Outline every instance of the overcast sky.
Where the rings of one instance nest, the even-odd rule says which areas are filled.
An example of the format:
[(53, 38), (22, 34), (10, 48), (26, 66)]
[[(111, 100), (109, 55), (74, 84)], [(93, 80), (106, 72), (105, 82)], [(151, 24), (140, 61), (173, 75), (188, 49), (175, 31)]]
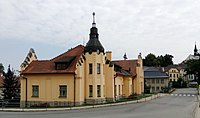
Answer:
[(34, 49), (39, 59), (50, 59), (68, 50), (68, 49), (87, 42), (89, 38), (89, 29), (91, 28), (92, 18), (92, 12), (96, 12), (96, 21), (99, 32), (99, 39), (106, 50), (113, 51), (113, 59), (122, 59), (124, 53), (126, 52), (129, 59), (137, 58), (137, 55), (141, 52), (144, 58), (149, 53), (154, 53), (156, 56), (161, 55), (170, 54), (174, 56), (173, 62), (179, 63), (185, 59), (189, 54), (193, 54), (193, 52), (195, 41), (197, 42), (197, 47), (200, 47), (200, 1), (198, 0), (0, 0), (0, 61), (6, 68), (10, 64), (15, 69), (19, 69), (19, 67), (25, 58), (30, 48)]

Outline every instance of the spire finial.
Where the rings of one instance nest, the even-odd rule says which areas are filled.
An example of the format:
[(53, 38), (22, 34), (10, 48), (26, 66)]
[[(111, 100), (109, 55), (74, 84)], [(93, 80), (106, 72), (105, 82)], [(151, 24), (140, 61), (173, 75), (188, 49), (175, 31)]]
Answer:
[(197, 56), (198, 52), (196, 44), (196, 40), (195, 42), (195, 46), (194, 51), (194, 56)]
[(93, 23), (95, 23), (95, 12), (93, 12)]
[(128, 59), (126, 53), (125, 53), (123, 57), (125, 61), (126, 60)]
[(95, 18), (95, 12), (93, 12), (93, 20), (92, 27), (96, 27)]

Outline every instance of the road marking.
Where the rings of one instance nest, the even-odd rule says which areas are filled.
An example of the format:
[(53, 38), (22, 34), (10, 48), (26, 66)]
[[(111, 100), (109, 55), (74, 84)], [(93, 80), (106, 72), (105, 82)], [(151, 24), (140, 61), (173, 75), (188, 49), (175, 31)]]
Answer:
[(191, 95), (194, 97), (196, 95)]
[(182, 96), (182, 94), (179, 94), (179, 96)]
[(174, 94), (171, 94), (172, 97)]
[(174, 95), (177, 96), (177, 94)]
[(189, 96), (190, 96), (190, 94), (186, 95)]
[(186, 96), (186, 94), (182, 95), (185, 96)]

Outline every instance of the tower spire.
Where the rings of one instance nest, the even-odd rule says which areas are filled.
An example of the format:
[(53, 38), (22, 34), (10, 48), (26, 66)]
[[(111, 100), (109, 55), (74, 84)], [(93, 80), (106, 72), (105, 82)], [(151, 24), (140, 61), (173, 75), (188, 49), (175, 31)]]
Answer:
[(93, 12), (93, 20), (92, 27), (96, 27), (95, 18), (95, 12)]
[(96, 28), (95, 18), (95, 14), (93, 11), (93, 15), (92, 13), (93, 17), (92, 28), (90, 28), (89, 40), (86, 45), (84, 51), (87, 52), (91, 53), (94, 52), (99, 52), (97, 53), (102, 52), (104, 53), (104, 49), (102, 45), (99, 40), (99, 36), (97, 26)]
[(196, 40), (195, 42), (195, 46), (194, 51), (194, 56), (197, 56), (198, 52), (196, 44)]

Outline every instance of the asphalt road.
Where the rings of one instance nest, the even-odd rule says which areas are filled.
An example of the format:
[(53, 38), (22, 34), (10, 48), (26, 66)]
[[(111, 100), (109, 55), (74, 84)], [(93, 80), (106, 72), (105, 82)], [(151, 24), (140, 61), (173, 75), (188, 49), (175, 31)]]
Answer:
[(194, 118), (194, 113), (195, 107), (197, 103), (196, 90), (192, 88), (187, 88), (189, 89), (177, 89), (175, 92), (168, 96), (163, 97), (150, 101), (141, 103), (133, 104), (129, 104), (118, 106), (105, 107), (99, 108), (85, 109), (79, 110), (61, 111), (57, 111), (35, 112), (0, 112), (0, 118)]

